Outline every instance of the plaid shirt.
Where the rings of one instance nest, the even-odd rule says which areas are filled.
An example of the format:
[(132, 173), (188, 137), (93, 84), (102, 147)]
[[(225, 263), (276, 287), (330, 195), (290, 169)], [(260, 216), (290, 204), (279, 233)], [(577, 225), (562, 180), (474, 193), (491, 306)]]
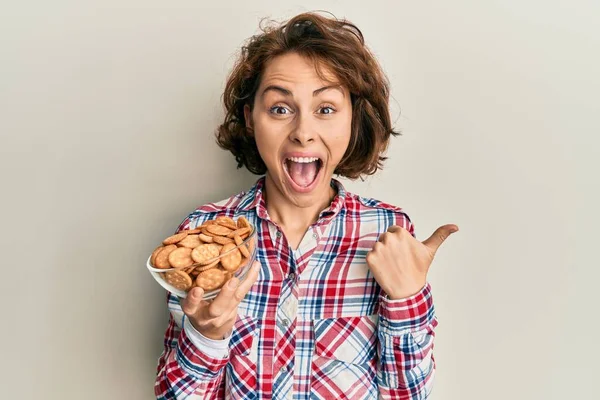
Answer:
[(196, 227), (206, 220), (222, 215), (233, 217), (245, 216), (257, 229), (257, 258), (262, 264), (259, 278), (238, 308), (238, 315), (229, 342), (229, 353), (223, 358), (210, 357), (194, 345), (183, 326), (185, 318), (177, 297), (169, 293), (167, 297), (170, 317), (164, 340), (164, 351), (158, 361), (155, 395), (160, 399), (374, 399), (426, 399), (432, 390), (435, 363), (432, 351), (436, 320), (429, 283), (413, 297), (399, 300), (388, 299), (372, 276), (365, 259), (380, 235), (391, 225), (402, 226), (414, 235), (414, 228), (408, 217), (400, 208), (347, 192), (339, 181), (332, 179), (332, 186), (338, 191), (330, 207), (321, 212), (317, 221), (311, 225), (295, 251), (291, 248), (278, 225), (269, 218), (263, 196), (264, 176), (249, 190), (225, 200), (200, 207), (184, 220), (178, 230)]

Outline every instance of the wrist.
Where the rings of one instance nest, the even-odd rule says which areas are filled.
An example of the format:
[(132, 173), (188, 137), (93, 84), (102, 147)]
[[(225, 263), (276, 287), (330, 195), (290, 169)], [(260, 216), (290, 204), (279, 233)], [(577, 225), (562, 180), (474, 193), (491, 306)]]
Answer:
[(199, 333), (206, 338), (213, 340), (222, 340), (228, 335), (226, 335), (219, 330), (211, 329), (205, 329), (207, 328), (201, 326), (195, 321), (191, 318), (189, 320), (193, 328)]
[(427, 283), (425, 282), (421, 283), (417, 283), (408, 287), (400, 288), (397, 290), (390, 290), (390, 292), (386, 292), (388, 300), (400, 300), (412, 297), (421, 292)]

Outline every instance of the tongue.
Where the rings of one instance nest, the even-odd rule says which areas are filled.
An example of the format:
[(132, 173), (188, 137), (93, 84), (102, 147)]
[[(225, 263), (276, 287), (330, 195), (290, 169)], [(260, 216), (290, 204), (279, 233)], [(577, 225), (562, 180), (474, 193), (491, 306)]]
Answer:
[(300, 186), (306, 187), (310, 185), (315, 179), (317, 174), (317, 166), (318, 160), (310, 163), (297, 163), (290, 160), (288, 164), (288, 171), (290, 176), (295, 183)]

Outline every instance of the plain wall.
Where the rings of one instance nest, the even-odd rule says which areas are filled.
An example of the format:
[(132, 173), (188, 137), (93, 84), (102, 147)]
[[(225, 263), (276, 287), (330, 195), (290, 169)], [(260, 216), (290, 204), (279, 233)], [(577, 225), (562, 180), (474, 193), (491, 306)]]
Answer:
[(21, 1), (3, 5), (0, 15), (0, 161), (2, 177), (2, 301), (6, 315), (2, 327), (1, 397), (25, 399), (152, 399), (154, 376), (166, 322), (165, 293), (143, 267), (147, 256), (196, 206), (228, 196), (250, 186), (257, 177), (236, 168), (232, 156), (217, 148), (212, 135), (223, 114), (220, 97), (238, 47), (256, 31), (261, 17), (288, 18), (301, 11), (326, 9), (358, 24), (391, 80), (394, 124), (405, 134), (392, 142), (384, 171), (365, 181), (344, 182), (350, 190), (404, 207), (416, 226), (417, 238), (424, 240), (443, 223), (457, 223), (461, 230), (443, 245), (430, 272), (439, 320), (435, 350), (438, 369), (433, 400), (524, 399), (586, 399), (597, 396), (598, 357), (598, 225), (600, 48), (600, 6), (594, 1), (327, 1), (243, 1), (230, 2), (121, 0), (117, 1)]

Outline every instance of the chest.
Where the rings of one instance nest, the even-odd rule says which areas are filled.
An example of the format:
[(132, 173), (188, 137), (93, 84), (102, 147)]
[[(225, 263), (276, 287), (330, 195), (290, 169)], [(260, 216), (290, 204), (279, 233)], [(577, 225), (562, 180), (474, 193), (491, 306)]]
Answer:
[(267, 226), (258, 237), (258, 251), (257, 258), (261, 265), (261, 270), (257, 281), (239, 307), (240, 314), (250, 316), (258, 319), (275, 318), (280, 309), (291, 309), (298, 320), (311, 320), (370, 315), (376, 313), (377, 303), (380, 290), (366, 263), (366, 256), (378, 239), (380, 227), (367, 225), (342, 227), (332, 224), (325, 226), (314, 226), (304, 232), (294, 251), (285, 235), (276, 228)]

